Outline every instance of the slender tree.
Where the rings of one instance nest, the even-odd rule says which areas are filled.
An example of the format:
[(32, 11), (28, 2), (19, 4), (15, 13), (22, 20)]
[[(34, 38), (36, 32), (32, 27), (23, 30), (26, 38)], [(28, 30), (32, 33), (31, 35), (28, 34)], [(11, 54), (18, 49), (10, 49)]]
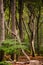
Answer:
[(39, 39), (39, 33), (38, 35), (39, 28), (40, 18), (41, 10), (41, 6), (39, 4), (39, 13), (37, 19), (37, 54), (40, 55), (39, 48), (40, 48)]
[[(11, 16), (12, 26), (12, 30), (16, 35), (16, 0), (10, 0), (11, 6)], [(14, 38), (14, 35), (12, 35), (12, 38)]]
[(23, 11), (23, 0), (18, 0), (19, 12), (19, 31), (21, 40), (22, 42), (24, 37), (23, 34), (23, 25), (22, 21)]
[(29, 24), (28, 22), (29, 26), (29, 29), (31, 33), (31, 37), (30, 42), (31, 44), (32, 56), (35, 56), (35, 46), (34, 48), (35, 41), (36, 29), (36, 25), (35, 18), (36, 20), (34, 8), (30, 3), (29, 8), (30, 13), (29, 20)]
[(3, 0), (0, 0), (0, 42), (4, 41), (5, 39), (5, 33), (4, 22), (4, 13), (3, 4)]
[[(11, 8), (11, 16), (12, 28), (12, 33), (13, 31), (16, 35), (16, 0), (10, 0)], [(16, 52), (14, 55), (14, 52), (11, 56), (12, 60), (14, 60), (15, 59), (16, 61)], [(14, 35), (12, 35), (12, 38), (15, 39)], [(14, 59), (14, 57), (15, 57), (15, 58)]]

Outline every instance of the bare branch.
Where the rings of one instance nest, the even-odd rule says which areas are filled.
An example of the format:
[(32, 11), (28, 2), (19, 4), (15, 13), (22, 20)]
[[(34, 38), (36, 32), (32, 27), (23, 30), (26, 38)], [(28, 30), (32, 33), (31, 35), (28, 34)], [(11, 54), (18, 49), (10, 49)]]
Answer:
[[(15, 35), (17, 39), (20, 45), (21, 45), (22, 42), (21, 41), (18, 35), (17, 36), (17, 32), (16, 34), (9, 29), (11, 28), (8, 28), (6, 21), (5, 23), (6, 27), (10, 33), (14, 35), (14, 37)], [(30, 62), (30, 58), (29, 57), (22, 48), (21, 46), (21, 49), (23, 53)]]

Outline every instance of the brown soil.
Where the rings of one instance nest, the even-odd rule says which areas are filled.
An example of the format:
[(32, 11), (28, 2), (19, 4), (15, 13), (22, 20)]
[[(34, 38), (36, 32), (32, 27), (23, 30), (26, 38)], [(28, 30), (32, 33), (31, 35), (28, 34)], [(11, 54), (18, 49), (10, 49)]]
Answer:
[(30, 63), (26, 61), (28, 61), (25, 56), (20, 56), (18, 59), (19, 62), (12, 63), (12, 65), (43, 65), (43, 56), (38, 56), (34, 57), (30, 56), (30, 60), (31, 58)]

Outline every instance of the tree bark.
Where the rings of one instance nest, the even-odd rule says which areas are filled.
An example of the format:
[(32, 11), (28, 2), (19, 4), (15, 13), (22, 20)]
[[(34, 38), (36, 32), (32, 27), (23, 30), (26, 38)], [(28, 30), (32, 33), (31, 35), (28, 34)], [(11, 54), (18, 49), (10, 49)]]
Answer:
[(19, 7), (19, 31), (21, 40), (22, 42), (24, 37), (23, 34), (23, 25), (22, 21), (23, 9), (23, 0), (19, 0), (19, 5), (18, 3)]
[(35, 32), (36, 34), (35, 22), (34, 14), (32, 12), (31, 15), (29, 19), (30, 19), (29, 22), (29, 27), (31, 34), (30, 42), (31, 44), (32, 56), (35, 56), (35, 46), (34, 48), (35, 40)]
[[(12, 32), (14, 32), (16, 34), (16, 0), (10, 0), (10, 3), (11, 3), (11, 21), (12, 21)], [(12, 37), (13, 39), (16, 39), (16, 37), (13, 34)], [(13, 61), (15, 59), (16, 60), (16, 58), (13, 58)], [(16, 57), (16, 53), (15, 53), (15, 57)], [(13, 53), (12, 55), (14, 55)], [(16, 46), (16, 43), (15, 43)], [(14, 56), (13, 56), (14, 57)]]
[[(16, 32), (16, 0), (10, 0), (11, 4), (11, 16), (12, 26), (12, 30), (15, 34)], [(13, 40), (15, 38), (13, 34), (12, 36)]]
[(4, 41), (5, 39), (5, 33), (4, 22), (4, 13), (3, 4), (3, 0), (0, 0), (0, 42)]

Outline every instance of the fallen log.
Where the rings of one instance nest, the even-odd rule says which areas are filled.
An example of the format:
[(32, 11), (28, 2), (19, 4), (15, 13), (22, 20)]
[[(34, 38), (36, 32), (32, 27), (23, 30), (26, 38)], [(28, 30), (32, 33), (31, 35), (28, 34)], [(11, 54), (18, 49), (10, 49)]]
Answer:
[(5, 61), (8, 63), (10, 63), (14, 65), (42, 65), (42, 62), (41, 64), (39, 60), (31, 60), (29, 61), (24, 62), (20, 62), (12, 61), (13, 62), (9, 61)]

